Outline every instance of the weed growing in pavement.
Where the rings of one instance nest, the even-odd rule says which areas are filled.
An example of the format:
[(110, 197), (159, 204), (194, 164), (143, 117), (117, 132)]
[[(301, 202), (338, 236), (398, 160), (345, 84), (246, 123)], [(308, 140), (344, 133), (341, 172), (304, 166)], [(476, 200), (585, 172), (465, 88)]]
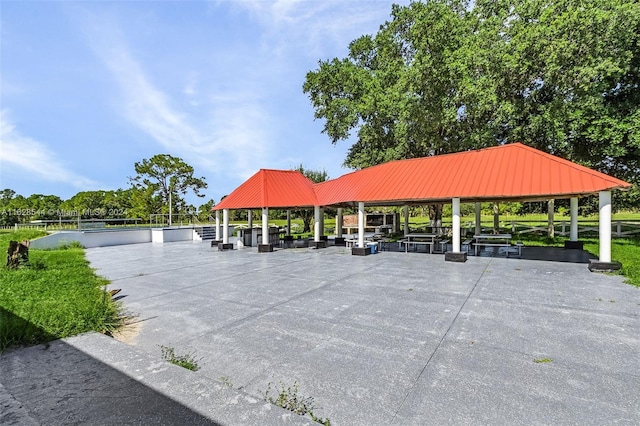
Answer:
[(227, 376), (221, 376), (220, 379), (221, 382), (228, 387), (232, 388), (233, 386), (233, 385), (229, 377)]
[(193, 353), (188, 353), (184, 355), (176, 355), (174, 347), (168, 347), (160, 345), (161, 350), (163, 359), (171, 363), (187, 369), (192, 371), (196, 371), (200, 369), (198, 362)]
[(298, 395), (298, 384), (295, 380), (292, 386), (287, 386), (282, 382), (280, 382), (280, 389), (276, 397), (271, 395), (272, 387), (272, 382), (269, 383), (267, 389), (264, 393), (264, 400), (299, 415), (309, 415), (313, 421), (326, 426), (330, 426), (330, 420), (327, 418), (316, 417), (313, 412), (316, 408), (313, 397), (303, 397)]
[(552, 359), (548, 358), (540, 358), (538, 359), (534, 359), (533, 362), (536, 363), (549, 363), (553, 361)]

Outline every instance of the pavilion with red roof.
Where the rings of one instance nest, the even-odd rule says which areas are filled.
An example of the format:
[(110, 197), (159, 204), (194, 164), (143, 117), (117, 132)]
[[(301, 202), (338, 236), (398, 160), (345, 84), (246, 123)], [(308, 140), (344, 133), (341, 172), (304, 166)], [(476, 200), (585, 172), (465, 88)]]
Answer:
[[(441, 203), (452, 203), (453, 223), (452, 251), (446, 254), (446, 260), (466, 260), (466, 253), (461, 253), (460, 224), (460, 202), (476, 202), (476, 217), (479, 217), (479, 201), (536, 201), (567, 198), (571, 199), (570, 241), (577, 241), (577, 198), (597, 194), (600, 202), (599, 227), (600, 239), (599, 262), (605, 265), (611, 264), (611, 190), (628, 190), (632, 184), (519, 143), (513, 143), (484, 149), (429, 157), (393, 161), (355, 171), (325, 182), (314, 184), (298, 171), (260, 170), (213, 208), (217, 213), (222, 209), (224, 216), (223, 232), (227, 230), (229, 209), (262, 209), (263, 235), (268, 233), (267, 217), (268, 209), (315, 208), (314, 242), (320, 242), (320, 212), (323, 207), (337, 207), (340, 220), (342, 207), (358, 205), (359, 217), (358, 247), (364, 247), (364, 206), (402, 206)], [(228, 235), (223, 235), (223, 243), (228, 245)], [(337, 232), (341, 234), (340, 223)]]

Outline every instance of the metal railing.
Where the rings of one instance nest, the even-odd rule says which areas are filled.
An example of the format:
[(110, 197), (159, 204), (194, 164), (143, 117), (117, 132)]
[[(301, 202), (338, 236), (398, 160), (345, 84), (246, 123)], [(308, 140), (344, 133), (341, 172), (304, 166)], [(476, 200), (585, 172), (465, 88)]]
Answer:
[(4, 227), (2, 229), (12, 229), (16, 231), (22, 229), (34, 229), (47, 231), (64, 230), (89, 230), (102, 229), (125, 228), (138, 228), (143, 226), (141, 218), (124, 218), (122, 219), (95, 219), (73, 220), (42, 220), (26, 223), (17, 223), (12, 226)]
[(199, 219), (197, 214), (181, 213), (175, 214), (150, 214), (149, 225), (152, 227), (164, 227), (169, 226), (169, 216), (171, 216), (171, 226), (208, 226), (215, 223), (215, 219), (209, 214), (208, 221), (203, 222)]

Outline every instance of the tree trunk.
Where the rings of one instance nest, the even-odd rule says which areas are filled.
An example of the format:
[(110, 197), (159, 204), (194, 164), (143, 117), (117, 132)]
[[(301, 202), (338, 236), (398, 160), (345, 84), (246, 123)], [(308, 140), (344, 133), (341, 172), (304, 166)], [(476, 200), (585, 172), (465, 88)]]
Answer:
[(29, 265), (29, 256), (28, 252), (29, 246), (29, 242), (30, 241), (26, 240), (19, 243), (16, 241), (10, 241), (7, 253), (8, 254), (6, 267), (9, 269), (17, 269), (21, 266)]
[(303, 221), (303, 233), (311, 232), (311, 224), (313, 217), (313, 212), (307, 211), (302, 211), (301, 210), (300, 215)]
[(494, 216), (494, 220), (493, 233), (495, 234), (499, 234), (499, 204), (498, 202), (494, 202), (493, 209)]
[(429, 211), (431, 233), (442, 234), (442, 220), (443, 204), (430, 204), (428, 207)]

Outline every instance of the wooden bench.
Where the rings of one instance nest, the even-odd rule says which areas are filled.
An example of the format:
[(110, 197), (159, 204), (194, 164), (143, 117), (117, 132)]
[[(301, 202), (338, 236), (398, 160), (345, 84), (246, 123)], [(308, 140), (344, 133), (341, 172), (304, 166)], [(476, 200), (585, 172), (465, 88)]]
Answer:
[(436, 241), (436, 243), (439, 247), (438, 253), (444, 253), (446, 252), (447, 244), (451, 241), (447, 240), (438, 240), (440, 241)]
[(478, 247), (507, 247), (506, 254), (507, 258), (509, 256), (509, 252), (508, 248), (511, 247), (511, 244), (507, 242), (497, 242), (479, 241), (474, 243), (475, 249), (476, 247), (475, 253), (477, 257), (478, 253)]
[(521, 241), (517, 241), (515, 246), (518, 248), (518, 256), (521, 257), (522, 253), (522, 248), (524, 247), (524, 243)]
[(407, 239), (401, 239), (397, 241), (398, 243), (398, 248), (401, 249), (404, 243), (405, 244), (407, 241)]
[(506, 257), (509, 257), (509, 249), (512, 247), (517, 247), (518, 251), (518, 256), (521, 257), (522, 249), (524, 245), (522, 241), (519, 241), (514, 245), (508, 242), (488, 242), (475, 242), (473, 246), (476, 246), (476, 256), (478, 252), (477, 249), (478, 246), (493, 247), (506, 247)]
[(429, 253), (433, 253), (433, 246), (439, 242), (435, 241), (437, 242), (427, 241), (409, 241), (401, 240), (400, 243), (405, 245), (405, 253), (409, 252), (408, 251), (409, 246), (412, 245), (415, 252), (416, 249), (417, 251), (417, 246), (420, 245), (428, 245), (429, 247)]

